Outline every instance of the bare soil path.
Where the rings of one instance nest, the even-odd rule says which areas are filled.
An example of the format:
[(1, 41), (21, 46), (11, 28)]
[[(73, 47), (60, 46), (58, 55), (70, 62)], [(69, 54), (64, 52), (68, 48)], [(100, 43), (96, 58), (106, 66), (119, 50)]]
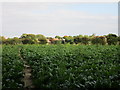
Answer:
[(23, 69), (24, 74), (24, 78), (22, 80), (24, 83), (24, 88), (35, 88), (35, 86), (33, 84), (31, 76), (31, 72), (32, 70), (30, 66), (26, 60), (24, 60), (21, 54), (21, 49), (19, 49), (19, 55), (21, 59), (22, 61), (23, 59), (24, 67), (24, 71)]

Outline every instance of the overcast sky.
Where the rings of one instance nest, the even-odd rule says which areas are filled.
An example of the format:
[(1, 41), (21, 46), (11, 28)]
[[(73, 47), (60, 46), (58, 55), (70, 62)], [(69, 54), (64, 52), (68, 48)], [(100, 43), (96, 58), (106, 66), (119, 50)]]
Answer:
[(51, 36), (53, 37), (57, 35), (62, 36), (66, 35), (70, 35), (72, 36), (81, 34), (86, 35), (91, 35), (94, 33), (97, 35), (105, 35), (111, 33), (117, 34), (118, 32), (118, 3), (51, 3), (29, 2), (20, 2), (18, 3), (12, 2), (10, 3), (2, 3), (2, 35), (6, 37), (12, 37), (19, 36), (24, 33), (41, 34), (42, 34), (46, 36)]

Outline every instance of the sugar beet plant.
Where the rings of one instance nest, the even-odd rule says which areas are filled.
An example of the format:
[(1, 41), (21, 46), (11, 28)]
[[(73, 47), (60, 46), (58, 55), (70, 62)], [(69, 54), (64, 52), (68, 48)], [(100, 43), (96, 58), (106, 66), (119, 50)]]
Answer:
[(3, 90), (5, 88), (22, 88), (23, 86), (23, 82), (21, 80), (23, 77), (23, 72), (22, 72), (24, 68), (22, 60), (20, 58), (19, 54), (19, 50), (18, 46), (14, 46), (8, 45), (7, 46), (3, 46), (2, 49), (3, 50), (2, 53), (2, 86)]
[(120, 50), (118, 46), (112, 46), (114, 45), (109, 46), (95, 45), (69, 45), (24, 45), (26, 46), (22, 46), (21, 54), (24, 59), (28, 61), (28, 62), (32, 68), (32, 76), (34, 85), (38, 88), (42, 88), (61, 89), (80, 89), (99, 88), (120, 88), (120, 61), (119, 56), (120, 56), (119, 52)]

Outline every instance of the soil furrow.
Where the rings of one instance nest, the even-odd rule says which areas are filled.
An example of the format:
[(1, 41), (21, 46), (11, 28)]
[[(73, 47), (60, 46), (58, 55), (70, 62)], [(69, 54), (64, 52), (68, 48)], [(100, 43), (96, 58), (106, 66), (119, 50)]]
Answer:
[(32, 70), (30, 66), (27, 62), (28, 61), (24, 60), (21, 54), (21, 50), (20, 52), (21, 49), (19, 49), (19, 55), (21, 59), (22, 61), (23, 59), (24, 67), (24, 71), (23, 69), (24, 74), (24, 78), (22, 80), (24, 83), (24, 88), (34, 88), (34, 87), (31, 76), (32, 75), (31, 72)]

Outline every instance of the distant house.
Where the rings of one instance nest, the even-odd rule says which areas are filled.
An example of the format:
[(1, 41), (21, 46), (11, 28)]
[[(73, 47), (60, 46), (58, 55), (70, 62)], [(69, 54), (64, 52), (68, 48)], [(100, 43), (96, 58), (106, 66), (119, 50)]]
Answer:
[(56, 42), (56, 41), (60, 41), (62, 39), (54, 38), (49, 38), (51, 39), (46, 39), (48, 44), (52, 44)]
[(56, 38), (53, 38), (53, 41), (61, 40), (60, 39)]
[(50, 39), (46, 39), (47, 43), (50, 44), (51, 44), (51, 43)]

